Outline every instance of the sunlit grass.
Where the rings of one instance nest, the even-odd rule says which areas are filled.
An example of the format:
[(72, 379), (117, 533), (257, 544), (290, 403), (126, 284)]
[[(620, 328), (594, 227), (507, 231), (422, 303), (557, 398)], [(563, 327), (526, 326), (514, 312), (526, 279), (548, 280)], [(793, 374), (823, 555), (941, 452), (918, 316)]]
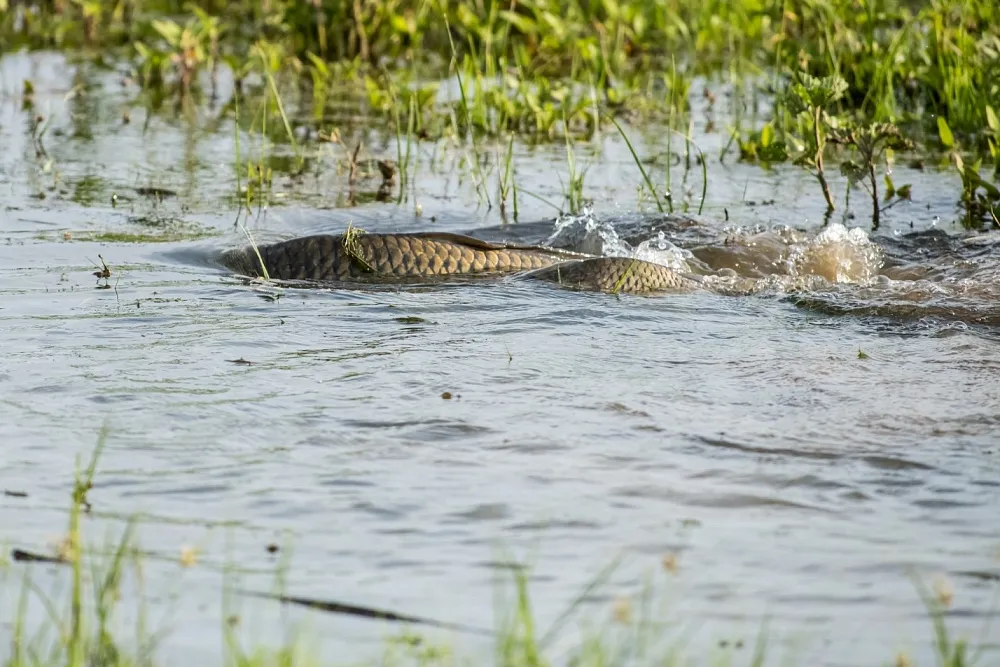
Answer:
[[(280, 44), (289, 69), (304, 73), (314, 68), (313, 82), (329, 82), (331, 72), (365, 74), (384, 63), (409, 61), (425, 71), (447, 72), (450, 64), (482, 73), (483, 81), (501, 78), (509, 93), (487, 102), (498, 112), (494, 132), (514, 130), (526, 111), (544, 126), (593, 103), (587, 92), (579, 96), (558, 82), (592, 83), (600, 92), (600, 103), (612, 108), (649, 99), (650, 83), (666, 84), (666, 100), (686, 106), (686, 86), (693, 76), (737, 72), (774, 75), (773, 82), (798, 70), (817, 77), (841, 76), (848, 86), (840, 110), (857, 111), (871, 120), (898, 121), (907, 116), (943, 115), (957, 132), (970, 136), (986, 127), (986, 107), (1000, 108), (1000, 7), (989, 0), (937, 0), (915, 4), (904, 0), (875, 0), (790, 3), (785, 0), (721, 2), (613, 0), (596, 4), (579, 0), (539, 0), (521, 4), (489, 0), (473, 6), (458, 0), (397, 0), (360, 6), (328, 0), (307, 6), (288, 0), (265, 3), (153, 0), (56, 2), (38, 0), (29, 12), (6, 11), (0, 18), (0, 33), (15, 45), (130, 49), (151, 86), (173, 79), (186, 92), (197, 86), (197, 73), (225, 62), (238, 65), (253, 58), (256, 43)], [(550, 102), (563, 109), (554, 115), (543, 107)], [(483, 116), (463, 120), (478, 125)]]
[[(850, 160), (850, 153), (827, 140), (827, 132), (880, 124), (896, 127), (920, 154), (936, 154), (939, 122), (947, 122), (965, 189), (954, 200), (965, 209), (967, 225), (998, 224), (1000, 169), (1000, 5), (986, 0), (937, 0), (915, 3), (904, 0), (832, 0), (828, 2), (645, 0), (534, 0), (528, 4), (489, 0), (473, 5), (457, 0), (400, 0), (355, 4), (322, 0), (305, 4), (284, 0), (265, 3), (150, 0), (55, 2), (37, 0), (27, 13), (13, 10), (0, 14), (0, 33), (10, 44), (75, 49), (128, 60), (142, 87), (187, 99), (203, 95), (206, 80), (215, 95), (219, 64), (229, 66), (245, 101), (262, 99), (250, 123), (264, 141), (290, 149), (298, 172), (315, 149), (297, 130), (323, 124), (334, 106), (349, 98), (378, 125), (380, 115), (395, 130), (400, 202), (412, 191), (422, 141), (460, 148), (480, 205), (490, 210), (497, 203), (505, 219), (509, 197), (539, 195), (511, 182), (510, 161), (492, 159), (511, 136), (524, 143), (565, 143), (567, 180), (562, 193), (568, 211), (576, 211), (588, 194), (571, 143), (626, 128), (665, 124), (669, 135), (683, 136), (685, 171), (692, 170), (692, 99), (696, 78), (734, 90), (729, 104), (735, 123), (720, 160), (737, 144), (740, 159), (767, 167), (777, 162), (793, 161), (814, 173), (829, 216), (840, 197), (827, 175)], [(262, 156), (239, 167), (245, 203), (266, 206), (272, 197), (273, 174), (262, 145)], [(664, 193), (643, 179), (659, 210), (672, 210), (674, 140), (668, 135)], [(877, 196), (871, 209), (874, 226), (887, 200)], [(495, 167), (499, 188), (495, 198), (488, 182)], [(700, 211), (708, 195), (708, 178), (703, 178)], [(875, 193), (870, 177), (862, 186)]]

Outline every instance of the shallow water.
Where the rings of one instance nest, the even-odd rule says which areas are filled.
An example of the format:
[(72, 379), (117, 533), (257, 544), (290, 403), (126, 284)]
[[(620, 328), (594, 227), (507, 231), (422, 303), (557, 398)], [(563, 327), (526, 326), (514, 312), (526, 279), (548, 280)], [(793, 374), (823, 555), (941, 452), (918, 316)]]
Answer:
[[(147, 121), (138, 92), (111, 73), (67, 64), (61, 55), (35, 54), (0, 58), (0, 181), (6, 204), (0, 212), (0, 487), (28, 497), (0, 496), (0, 532), (8, 545), (46, 553), (63, 532), (75, 457), (88, 456), (105, 421), (112, 429), (91, 496), (91, 540), (113, 536), (130, 514), (141, 512), (140, 543), (154, 556), (149, 572), (152, 629), (171, 628), (163, 653), (197, 660), (220, 651), (221, 567), (235, 559), (248, 588), (267, 589), (283, 556), (289, 591), (492, 628), (493, 579), (508, 575), (501, 547), (531, 561), (532, 599), (545, 628), (611, 558), (625, 553), (627, 563), (593, 601), (592, 613), (608, 616), (615, 596), (633, 594), (666, 555), (676, 558), (677, 573), (668, 574), (665, 619), (693, 635), (695, 656), (726, 640), (747, 663), (761, 623), (767, 620), (772, 651), (803, 664), (854, 665), (888, 662), (902, 649), (929, 665), (931, 626), (908, 575), (947, 576), (955, 592), (948, 621), (956, 633), (977, 637), (993, 614), (1000, 575), (997, 290), (1000, 254), (995, 234), (968, 235), (955, 223), (958, 186), (951, 174), (896, 167), (896, 183), (913, 182), (914, 201), (891, 207), (876, 234), (864, 223), (868, 203), (855, 191), (850, 217), (822, 230), (823, 203), (814, 179), (797, 169), (709, 162), (708, 198), (701, 216), (660, 216), (635, 197), (640, 179), (625, 145), (606, 134), (585, 183), (597, 217), (630, 249), (665, 235), (667, 262), (686, 260), (716, 281), (719, 290), (650, 298), (577, 293), (515, 279), (425, 288), (279, 290), (247, 285), (207, 262), (209, 252), (244, 242), (234, 225), (231, 121), (212, 121), (220, 106), (204, 105), (192, 119), (160, 112)], [(472, 178), (455, 166), (463, 151), (441, 147), (446, 159), (418, 170), (415, 199), (339, 207), (347, 187), (334, 148), (316, 155), (314, 176), (276, 179), (286, 201), (246, 223), (260, 240), (360, 226), (372, 231), (439, 229), (536, 243), (554, 239), (553, 210), (535, 198), (521, 197), (520, 224), (502, 226), (497, 208), (478, 207)], [(378, 655), (389, 626), (363, 620), (309, 616), (309, 624), (347, 660)], [(517, 181), (557, 203), (566, 177), (564, 145), (523, 147), (517, 155)], [(35, 154), (20, 96), (20, 79), (35, 80), (35, 111), (52, 116), (44, 157)], [(246, 636), (280, 640), (275, 606), (243, 601)], [(704, 132), (708, 112), (695, 100), (699, 147), (716, 156), (728, 137)], [(22, 564), (5, 572), (4, 609), (14, 609)], [(370, 131), (372, 154), (395, 157), (395, 136)], [(632, 138), (641, 153), (663, 152), (663, 139), (653, 130)], [(101, 241), (108, 232), (170, 237), (163, 243)], [(112, 289), (97, 289), (98, 254), (113, 267)], [(155, 202), (133, 191), (142, 185), (169, 188), (178, 194)], [(33, 567), (44, 588), (60, 583), (57, 569)], [(203, 550), (191, 569), (176, 564), (184, 546)], [(485, 648), (479, 639), (445, 635), (472, 651)], [(687, 176), (697, 210), (701, 174)], [(1000, 627), (983, 638), (996, 657)], [(91, 92), (63, 99), (80, 82)]]

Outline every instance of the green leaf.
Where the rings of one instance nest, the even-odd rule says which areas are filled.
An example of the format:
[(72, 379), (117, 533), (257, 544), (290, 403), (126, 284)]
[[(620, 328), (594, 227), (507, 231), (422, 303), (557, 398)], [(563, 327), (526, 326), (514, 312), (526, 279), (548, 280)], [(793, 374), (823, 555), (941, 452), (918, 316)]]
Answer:
[(760, 143), (763, 148), (767, 148), (772, 142), (774, 137), (774, 132), (770, 122), (762, 128), (761, 135)]
[(182, 27), (173, 21), (153, 20), (152, 23), (153, 28), (168, 42), (173, 46), (177, 46), (179, 42), (182, 31)]
[(987, 124), (993, 132), (1000, 132), (1000, 119), (992, 107), (987, 105), (985, 109), (986, 114)]
[(911, 199), (911, 192), (912, 184), (906, 184), (897, 189), (896, 194), (902, 199)]
[(777, 141), (761, 149), (760, 156), (763, 161), (771, 163), (778, 162), (783, 162), (788, 159), (787, 151), (785, 143), (781, 141)]
[(508, 10), (499, 11), (499, 16), (504, 19), (524, 35), (534, 35), (537, 31), (537, 25), (531, 20), (524, 16)]
[(979, 186), (984, 190), (989, 198), (995, 200), (1000, 200), (1000, 190), (995, 186), (987, 181), (980, 178), (979, 182)]
[(459, 4), (456, 9), (456, 19), (461, 25), (474, 33), (478, 32), (481, 25), (478, 15), (471, 10), (464, 4)]
[(313, 53), (311, 52), (307, 52), (307, 56), (311, 62), (315, 70), (322, 75), (323, 78), (329, 78), (329, 69), (325, 61)]
[(886, 189), (885, 196), (887, 200), (892, 198), (896, 193), (896, 189), (893, 181), (890, 175), (886, 174), (884, 178)]
[(865, 171), (862, 166), (850, 160), (841, 163), (840, 167), (841, 173), (848, 178), (852, 185), (853, 185), (861, 181), (866, 175)]
[(410, 25), (404, 16), (397, 14), (393, 14), (390, 20), (394, 30), (398, 33), (407, 34), (411, 33)]
[(954, 137), (947, 122), (944, 117), (938, 115), (937, 119), (940, 141), (947, 148), (952, 148), (954, 145)]

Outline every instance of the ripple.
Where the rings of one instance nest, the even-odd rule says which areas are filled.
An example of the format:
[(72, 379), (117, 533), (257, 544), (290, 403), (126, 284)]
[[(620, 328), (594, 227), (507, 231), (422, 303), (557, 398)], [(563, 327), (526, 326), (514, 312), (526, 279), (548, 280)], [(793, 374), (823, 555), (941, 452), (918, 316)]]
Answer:
[(920, 462), (895, 457), (876, 455), (870, 455), (859, 458), (864, 462), (873, 468), (885, 470), (934, 470), (934, 467)]
[(508, 518), (510, 515), (510, 508), (505, 503), (488, 503), (474, 506), (470, 509), (452, 514), (453, 519), (463, 521), (493, 521)]
[(776, 497), (745, 493), (703, 493), (685, 492), (650, 486), (618, 488), (611, 493), (618, 496), (656, 499), (669, 501), (683, 506), (712, 508), (741, 509), (769, 508), (795, 510), (804, 510), (828, 513), (835, 513), (833, 509), (824, 508)]
[(700, 442), (709, 446), (756, 454), (771, 456), (826, 460), (835, 460), (842, 457), (834, 452), (818, 450), (800, 450), (785, 448), (766, 448), (737, 442), (730, 440), (696, 435), (695, 438)]
[(602, 524), (598, 522), (585, 520), (563, 519), (553, 519), (551, 520), (526, 522), (514, 524), (507, 527), (511, 530), (522, 531), (540, 531), (564, 529), (571, 530), (581, 529), (588, 530), (596, 530), (601, 528)]
[[(512, 281), (444, 289), (288, 290), (276, 301), (263, 299), (249, 286), (220, 284), (201, 269), (149, 261), (149, 246), (115, 243), (116, 262), (140, 267), (128, 286), (146, 317), (120, 310), (113, 296), (89, 289), (56, 293), (17, 285), (56, 280), (51, 267), (66, 267), (72, 282), (90, 281), (83, 256), (96, 248), (78, 243), (38, 243), (16, 248), (17, 272), (5, 272), (3, 406), (1, 488), (28, 490), (32, 497), (4, 515), (2, 530), (41, 543), (64, 528), (63, 502), (75, 455), (92, 451), (99, 425), (110, 415), (114, 435), (103, 455), (91, 501), (121, 520), (148, 504), (162, 512), (142, 537), (156, 553), (175, 555), (180, 544), (197, 541), (207, 517), (239, 524), (235, 553), (265, 557), (261, 546), (285, 531), (293, 533), (296, 561), (288, 576), (300, 588), (350, 588), (351, 595), (476, 615), (489, 597), (496, 543), (539, 554), (541, 604), (558, 607), (578, 594), (609, 553), (629, 551), (638, 561), (604, 602), (639, 588), (642, 569), (659, 568), (664, 552), (679, 553), (685, 617), (697, 620), (738, 619), (773, 604), (789, 623), (822, 618), (831, 638), (843, 637), (857, 619), (879, 619), (863, 628), (868, 641), (912, 614), (914, 633), (928, 630), (904, 571), (911, 566), (959, 574), (981, 597), (997, 580), (995, 514), (997, 481), (997, 341), (954, 320), (996, 311), (1000, 248), (985, 244), (963, 247), (950, 236), (894, 241), (891, 234), (870, 239), (886, 248), (888, 282), (812, 286), (804, 297), (849, 314), (886, 305), (876, 318), (830, 316), (797, 308), (779, 292), (753, 296), (703, 295), (644, 300), (573, 294)], [(623, 225), (620, 237), (635, 247), (662, 232), (674, 248), (695, 248), (695, 259), (739, 262), (739, 273), (765, 272), (767, 255), (781, 247), (711, 251), (728, 233), (718, 221), (628, 214), (604, 219)], [(421, 223), (389, 206), (354, 212), (387, 231)], [(323, 223), (291, 216), (264, 235), (346, 223), (351, 211), (330, 213)], [(503, 233), (544, 240), (553, 224), (508, 225)], [(812, 254), (792, 268), (845, 275), (842, 269)], [(767, 177), (788, 183), (814, 188), (808, 176), (793, 168)], [(635, 166), (627, 156), (608, 162), (611, 178)], [(452, 216), (451, 228), (472, 224), (465, 210)], [(798, 216), (774, 206), (774, 216), (798, 224)], [(232, 152), (229, 133), (219, 140), (220, 156)], [(954, 258), (979, 260), (978, 267), (950, 266)], [(226, 363), (238, 357), (255, 361), (252, 367)], [(926, 282), (901, 285), (905, 272)]]

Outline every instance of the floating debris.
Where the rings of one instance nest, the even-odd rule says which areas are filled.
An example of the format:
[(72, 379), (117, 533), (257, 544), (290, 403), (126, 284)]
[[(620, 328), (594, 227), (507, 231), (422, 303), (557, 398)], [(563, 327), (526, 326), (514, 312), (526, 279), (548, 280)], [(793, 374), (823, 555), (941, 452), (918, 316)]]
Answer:
[(246, 595), (274, 600), (289, 604), (294, 604), (322, 611), (382, 620), (427, 625), (442, 628), (491, 636), (493, 634), (490, 630), (419, 617), (400, 614), (390, 611), (332, 601), (325, 601), (316, 599), (248, 591), (242, 591)]
[(182, 566), (188, 568), (196, 564), (197, 560), (197, 550), (191, 547), (185, 546), (181, 548), (181, 551), (179, 561)]
[(37, 554), (16, 548), (11, 551), (11, 559), (16, 562), (41, 562), (57, 564), (66, 564), (68, 561), (64, 558)]
[(161, 199), (165, 197), (172, 197), (177, 196), (177, 192), (166, 188), (150, 187), (139, 187), (134, 189), (136, 193), (142, 196), (155, 197), (153, 198)]

